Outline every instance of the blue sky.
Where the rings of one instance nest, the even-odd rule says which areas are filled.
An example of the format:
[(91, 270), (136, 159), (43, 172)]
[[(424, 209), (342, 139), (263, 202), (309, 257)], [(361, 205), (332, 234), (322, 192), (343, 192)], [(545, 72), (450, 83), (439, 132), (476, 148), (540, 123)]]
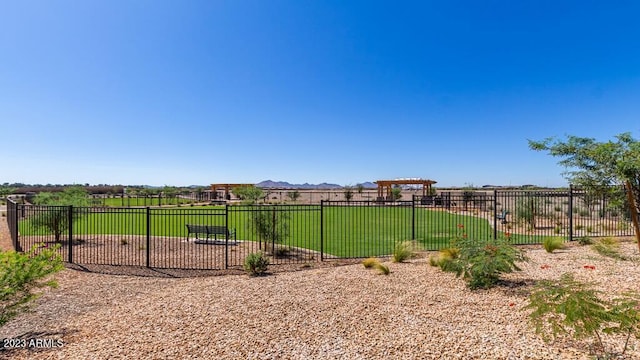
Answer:
[(441, 186), (535, 184), (545, 186), (567, 185), (555, 158), (528, 149), (527, 139), (539, 140), (552, 136), (577, 135), (607, 140), (624, 131), (640, 138), (640, 3), (633, 1), (349, 1), (271, 0), (189, 1), (135, 0), (83, 1), (3, 1), (0, 16), (0, 114), (3, 146), (0, 182), (180, 185), (277, 180), (293, 182), (353, 184), (365, 181), (410, 177), (434, 179)]

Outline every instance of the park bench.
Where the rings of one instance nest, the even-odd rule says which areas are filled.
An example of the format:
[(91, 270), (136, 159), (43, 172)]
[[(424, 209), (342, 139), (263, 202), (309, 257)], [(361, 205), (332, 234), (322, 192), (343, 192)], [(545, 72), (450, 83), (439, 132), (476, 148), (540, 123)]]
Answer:
[(221, 235), (221, 239), (228, 239), (233, 238), (235, 241), (235, 229), (230, 231), (225, 226), (215, 225), (200, 225), (186, 224), (187, 230), (188, 232), (187, 237), (187, 241), (191, 234), (195, 234), (195, 239), (200, 240), (198, 235), (205, 235), (208, 241), (212, 235), (215, 241), (219, 240), (217, 239), (218, 235)]
[(505, 209), (503, 209), (500, 214), (497, 214), (496, 216), (497, 220), (500, 220), (502, 224), (506, 224), (507, 223), (507, 219), (508, 211)]

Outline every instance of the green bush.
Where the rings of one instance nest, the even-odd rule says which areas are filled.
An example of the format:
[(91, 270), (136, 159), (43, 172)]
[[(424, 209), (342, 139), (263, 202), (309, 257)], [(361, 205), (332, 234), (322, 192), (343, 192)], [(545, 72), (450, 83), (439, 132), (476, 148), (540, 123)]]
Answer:
[(372, 268), (377, 264), (379, 263), (378, 259), (374, 258), (370, 257), (372, 258), (368, 258), (362, 261), (363, 266), (366, 268)]
[(543, 247), (548, 253), (552, 253), (554, 251), (560, 249), (564, 249), (565, 245), (562, 238), (554, 237), (545, 237), (543, 240)]
[(34, 290), (46, 287), (57, 287), (57, 282), (53, 280), (45, 281), (44, 278), (59, 271), (64, 268), (61, 258), (57, 252), (59, 245), (49, 248), (38, 244), (25, 253), (19, 253), (14, 251), (0, 252), (0, 322), (0, 327), (15, 316), (29, 307), (29, 303), (41, 295)]
[(631, 336), (640, 337), (640, 297), (636, 294), (629, 293), (621, 297), (610, 300), (601, 299), (599, 292), (592, 289), (592, 284), (575, 281), (572, 274), (568, 273), (562, 275), (559, 281), (541, 281), (536, 287), (529, 297), (530, 304), (526, 308), (534, 310), (530, 313), (530, 319), (534, 326), (537, 333), (547, 342), (562, 337), (573, 335), (576, 339), (595, 338), (600, 352), (607, 358), (615, 354), (607, 351), (602, 340), (601, 334), (619, 334), (626, 338), (621, 355), (627, 350), (628, 341)]
[(443, 270), (448, 271), (455, 272), (458, 277), (462, 276), (467, 282), (468, 287), (472, 289), (485, 288), (493, 287), (498, 281), (501, 274), (521, 270), (515, 263), (528, 260), (522, 251), (513, 246), (505, 239), (473, 240), (465, 236), (455, 240), (455, 246), (460, 249), (459, 256), (443, 264)]
[(589, 245), (593, 244), (593, 242), (591, 238), (587, 236), (582, 236), (577, 239), (577, 240), (580, 245)]
[(246, 272), (250, 275), (255, 276), (263, 275), (267, 270), (269, 264), (269, 260), (263, 252), (259, 250), (259, 252), (250, 254), (245, 258), (244, 263), (244, 268)]
[(414, 251), (415, 245), (410, 241), (404, 241), (395, 245), (393, 253), (393, 262), (399, 263), (409, 259), (415, 257), (415, 249)]

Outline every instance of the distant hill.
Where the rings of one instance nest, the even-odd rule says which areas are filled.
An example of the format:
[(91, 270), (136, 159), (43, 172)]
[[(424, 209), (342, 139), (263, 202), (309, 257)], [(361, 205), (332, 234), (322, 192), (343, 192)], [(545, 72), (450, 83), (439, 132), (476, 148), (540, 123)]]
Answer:
[[(327, 183), (315, 184), (303, 183), (305, 184), (292, 184), (288, 182), (282, 181), (278, 181), (266, 180), (255, 184), (257, 187), (264, 188), (306, 189), (337, 189), (345, 187), (338, 184)], [(360, 184), (366, 189), (377, 188), (377, 184), (370, 182), (365, 182)], [(354, 188), (359, 185), (355, 185)]]
[(307, 183), (301, 184), (293, 184), (282, 181), (278, 181), (266, 180), (255, 184), (257, 187), (264, 188), (276, 188), (299, 189), (331, 189), (340, 188), (343, 186), (336, 184), (323, 183), (319, 184), (311, 184)]

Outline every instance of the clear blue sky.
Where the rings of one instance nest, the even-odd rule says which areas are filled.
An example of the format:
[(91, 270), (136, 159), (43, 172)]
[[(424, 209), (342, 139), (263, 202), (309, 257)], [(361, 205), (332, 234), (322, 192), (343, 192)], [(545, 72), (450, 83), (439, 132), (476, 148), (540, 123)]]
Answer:
[(387, 178), (420, 177), (438, 181), (437, 186), (533, 184), (545, 186), (566, 186), (556, 159), (528, 149), (527, 139), (539, 140), (551, 136), (577, 135), (607, 140), (624, 131), (640, 138), (640, 1), (381, 1), (261, 0), (197, 1), (125, 0), (91, 1), (2, 1), (0, 16), (0, 111), (2, 142), (0, 182), (180, 185), (277, 180), (293, 182), (353, 184)]

